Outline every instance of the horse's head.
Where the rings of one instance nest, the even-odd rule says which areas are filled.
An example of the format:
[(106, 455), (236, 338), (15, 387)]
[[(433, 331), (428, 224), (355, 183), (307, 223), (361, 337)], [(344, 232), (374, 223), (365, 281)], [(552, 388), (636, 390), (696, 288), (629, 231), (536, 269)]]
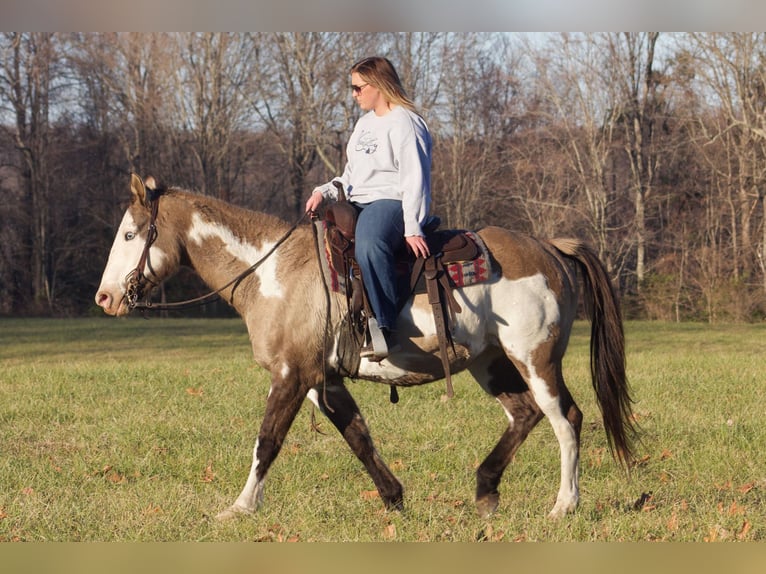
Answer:
[(160, 198), (164, 191), (151, 176), (145, 182), (136, 174), (131, 175), (131, 202), (124, 215), (114, 240), (95, 300), (109, 315), (126, 315), (141, 296), (146, 294), (174, 271), (174, 266), (168, 265), (169, 261), (177, 258), (168, 252), (169, 242), (160, 238), (159, 224), (163, 219), (158, 210)]

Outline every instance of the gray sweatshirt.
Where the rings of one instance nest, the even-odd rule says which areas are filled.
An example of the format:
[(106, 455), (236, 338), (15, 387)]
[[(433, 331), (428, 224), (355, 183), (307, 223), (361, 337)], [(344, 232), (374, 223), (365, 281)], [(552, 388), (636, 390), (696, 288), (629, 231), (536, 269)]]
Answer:
[[(401, 106), (394, 106), (390, 112), (382, 116), (377, 116), (374, 111), (368, 112), (358, 120), (346, 147), (347, 161), (343, 174), (332, 181), (341, 181), (350, 201), (365, 204), (380, 199), (394, 199), (402, 201), (404, 220), (405, 236), (423, 235), (421, 225), (428, 216), (431, 202), (430, 179), (432, 140), (427, 126), (421, 117)], [(320, 190), (325, 198), (337, 199), (337, 191), (331, 181), (315, 189)]]

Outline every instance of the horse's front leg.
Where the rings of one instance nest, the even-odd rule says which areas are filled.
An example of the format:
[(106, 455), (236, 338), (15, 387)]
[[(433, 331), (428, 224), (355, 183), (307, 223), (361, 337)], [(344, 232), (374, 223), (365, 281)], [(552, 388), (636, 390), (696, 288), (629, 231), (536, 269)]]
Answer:
[(331, 421), (340, 432), (354, 453), (363, 464), (370, 475), (386, 508), (390, 510), (403, 510), (403, 489), (401, 484), (387, 466), (375, 448), (367, 426), (355, 401), (343, 383), (339, 380), (327, 385), (325, 389), (321, 385), (314, 388), (308, 393), (308, 397)]
[(262, 504), (265, 480), (268, 470), (280, 451), (285, 437), (301, 406), (305, 393), (297, 379), (281, 375), (272, 377), (272, 385), (267, 399), (264, 417), (254, 449), (252, 463), (249, 475), (243, 490), (232, 506), (218, 514), (217, 519), (222, 520), (241, 514), (251, 514)]

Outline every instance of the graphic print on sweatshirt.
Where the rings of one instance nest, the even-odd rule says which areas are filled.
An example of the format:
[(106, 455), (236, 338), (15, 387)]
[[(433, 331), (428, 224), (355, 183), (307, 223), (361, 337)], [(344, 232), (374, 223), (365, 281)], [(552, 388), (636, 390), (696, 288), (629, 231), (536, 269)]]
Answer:
[(365, 130), (360, 135), (356, 144), (355, 151), (363, 151), (364, 153), (369, 155), (375, 153), (378, 147), (377, 138), (373, 132)]

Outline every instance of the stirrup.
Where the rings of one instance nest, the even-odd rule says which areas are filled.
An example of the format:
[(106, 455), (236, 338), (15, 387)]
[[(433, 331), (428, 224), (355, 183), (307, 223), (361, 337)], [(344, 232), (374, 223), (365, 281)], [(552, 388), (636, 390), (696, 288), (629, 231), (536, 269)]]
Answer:
[(370, 344), (366, 345), (361, 349), (360, 354), (361, 358), (366, 358), (372, 361), (379, 362), (386, 358), (389, 353), (388, 345), (384, 334), (379, 327), (375, 317), (368, 318), (368, 330), (370, 337)]

